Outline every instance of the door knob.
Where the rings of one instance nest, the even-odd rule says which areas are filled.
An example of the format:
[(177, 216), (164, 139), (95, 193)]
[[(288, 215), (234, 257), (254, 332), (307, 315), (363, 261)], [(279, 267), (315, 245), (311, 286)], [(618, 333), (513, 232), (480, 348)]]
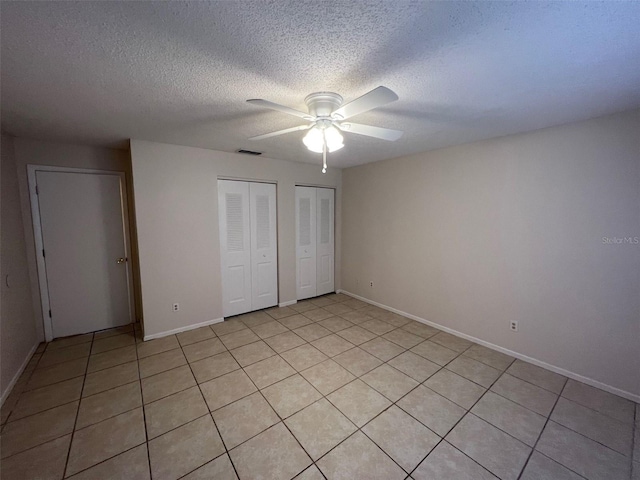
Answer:
[(116, 262), (118, 263), (116, 264), (121, 264), (126, 262), (127, 260), (128, 259), (124, 258), (120, 257), (122, 258), (118, 258)]

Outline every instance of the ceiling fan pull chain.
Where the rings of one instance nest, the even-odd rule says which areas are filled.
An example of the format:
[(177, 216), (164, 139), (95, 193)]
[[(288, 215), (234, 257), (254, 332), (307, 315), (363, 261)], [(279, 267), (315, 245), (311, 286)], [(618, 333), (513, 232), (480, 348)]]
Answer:
[(323, 130), (323, 163), (322, 174), (326, 173), (327, 165), (326, 163), (327, 147), (326, 137), (325, 130)]

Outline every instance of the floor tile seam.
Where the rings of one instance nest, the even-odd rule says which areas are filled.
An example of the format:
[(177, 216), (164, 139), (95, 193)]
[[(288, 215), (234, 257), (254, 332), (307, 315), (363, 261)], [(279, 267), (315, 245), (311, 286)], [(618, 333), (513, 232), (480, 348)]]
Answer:
[[(207, 409), (208, 413), (212, 421), (222, 445), (224, 452), (228, 457), (231, 463), (237, 478), (239, 479), (240, 477), (236, 468), (233, 462), (229, 453), (229, 449), (228, 449), (223, 437), (217, 424), (213, 417), (213, 413), (210, 408), (203, 391), (202, 390), (200, 385), (197, 380), (190, 363), (187, 364), (196, 383), (196, 386), (198, 389)], [(151, 475), (151, 466), (150, 453), (149, 455), (149, 461), (150, 477)], [(183, 347), (181, 345), (182, 352), (185, 356)], [(145, 432), (146, 430), (146, 420), (145, 422)], [(197, 468), (200, 468), (204, 465), (201, 465)], [(215, 458), (211, 460), (212, 462)]]
[[(68, 362), (81, 359), (87, 357), (91, 356), (88, 352), (85, 356), (85, 354), (79, 355), (76, 357), (67, 359), (54, 363), (46, 364), (35, 368), (34, 371), (39, 370), (45, 369), (51, 367), (52, 367)], [(39, 359), (38, 364), (39, 365), (41, 364), (42, 360), (43, 359)]]
[(145, 436), (145, 440), (147, 453), (147, 466), (150, 479), (151, 477), (151, 463), (149, 447), (149, 437), (147, 427), (146, 417), (146, 413), (143, 390), (142, 389), (142, 380), (140, 370), (140, 360), (138, 352), (137, 335), (134, 328), (134, 338), (136, 338), (135, 351), (136, 358), (137, 364), (138, 380), (140, 387), (140, 395), (142, 404), (143, 422)]
[(128, 360), (124, 361), (121, 363), (119, 363), (105, 367), (100, 368), (96, 370), (89, 371), (88, 369), (87, 374), (88, 375), (89, 375), (106, 370), (107, 369), (123, 365), (127, 363), (130, 363), (134, 361), (138, 361), (136, 356), (136, 360)]
[(621, 425), (625, 427), (631, 427), (632, 436), (634, 433), (636, 428), (635, 423), (635, 419), (630, 422), (625, 422), (600, 411), (590, 407), (582, 404), (570, 398), (560, 395), (560, 398), (586, 409), (596, 414), (604, 417), (608, 420)]
[(148, 442), (145, 441), (135, 445), (115, 455), (113, 455), (100, 461), (95, 463), (88, 467), (82, 469), (70, 476), (66, 476), (66, 470), (65, 472), (65, 476), (62, 477), (62, 480), (66, 480), (68, 478), (72, 479), (78, 475), (97, 466), (107, 462), (117, 457), (118, 456), (128, 452), (143, 445), (147, 445), (147, 452), (148, 450)]
[(525, 409), (529, 412), (533, 413), (539, 416), (544, 418), (548, 418), (551, 416), (552, 412), (551, 410), (548, 415), (545, 415), (538, 412), (524, 405), (523, 405), (516, 401), (503, 395), (502, 394), (492, 390), (486, 390), (489, 391), (493, 394), (518, 406)]
[(4, 457), (0, 457), (0, 463), (5, 460), (28, 451), (32, 450), (41, 446), (48, 443), (52, 442), (68, 435), (71, 435), (73, 431), (71, 430), (60, 434), (52, 438), (48, 439), (30, 447), (13, 453)]
[[(88, 357), (86, 365), (85, 363), (84, 373), (81, 390), (80, 389), (81, 397), (76, 410), (74, 422), (70, 440), (69, 445), (67, 450), (67, 454), (62, 478), (65, 478), (67, 475), (67, 471), (69, 463), (71, 450), (75, 436), (76, 427), (82, 402), (82, 394), (84, 391), (87, 376), (88, 364)], [(93, 349), (95, 334), (92, 334), (91, 345), (89, 351)]]
[[(225, 455), (227, 455), (231, 462), (230, 456), (226, 450), (226, 448), (225, 447), (225, 451), (192, 470), (184, 474), (177, 478), (180, 480), (185, 478), (199, 469), (207, 465), (208, 465), (221, 457)], [(233, 467), (235, 472), (235, 467), (231, 461)], [(236, 474), (237, 478), (239, 478), (239, 476), (237, 476), (237, 471)]]
[(72, 404), (72, 403), (77, 402), (80, 404), (81, 396), (72, 400), (66, 401), (62, 403), (24, 416), (10, 421), (8, 421), (4, 424), (7, 425), (12, 424), (22, 420), (28, 419), (36, 415), (45, 413), (55, 409), (61, 407)]
[(613, 448), (608, 446), (600, 441), (592, 438), (584, 434), (553, 419), (549, 416), (549, 422), (553, 423), (570, 431), (605, 448), (610, 451), (618, 455), (620, 455), (633, 461), (632, 454), (630, 455), (625, 454), (618, 451)]
[[(174, 334), (178, 343), (180, 347), (184, 347), (198, 343), (216, 338), (220, 339), (219, 338), (217, 334), (215, 332), (211, 327), (211, 325), (208, 325), (204, 327), (197, 327), (199, 328), (193, 330), (189, 330), (175, 334)], [(202, 340), (197, 340), (193, 342), (185, 344), (183, 344), (179, 337), (180, 334), (189, 333), (196, 330), (200, 328), (206, 328), (207, 326), (212, 333), (213, 333), (213, 337), (209, 337)]]
[[(86, 362), (88, 366), (88, 361), (90, 357), (81, 357), (75, 359), (69, 360), (55, 365), (43, 367), (37, 371), (35, 367), (34, 369), (30, 376), (29, 381), (31, 380), (36, 371), (41, 372), (51, 369), (60, 367), (60, 366), (68, 363), (77, 362), (86, 358)], [(28, 391), (36, 389), (34, 388), (33, 388), (29, 390), (25, 390), (23, 391)], [(53, 382), (56, 383), (60, 383), (58, 382)], [(37, 387), (35, 388), (39, 388), (41, 387)]]
[[(140, 358), (138, 354), (138, 350), (136, 347), (136, 356), (139, 362), (140, 361), (141, 361), (161, 355), (174, 350), (181, 349), (181, 345), (178, 345), (171, 348), (164, 350), (148, 355), (141, 357)], [(196, 344), (194, 343), (195, 344), (190, 344), (192, 345)]]
[[(504, 372), (515, 378), (546, 391), (551, 393), (557, 396), (561, 396), (561, 393), (559, 393), (544, 387), (536, 384), (528, 380), (515, 375), (511, 372), (507, 371), (508, 369), (504, 371)], [(565, 383), (565, 385), (568, 380), (568, 377), (565, 377), (559, 374), (556, 374), (562, 376), (564, 379)], [(549, 370), (539, 367), (548, 372), (554, 373)], [(561, 392), (564, 390), (564, 383), (562, 388)], [(516, 362), (512, 362), (512, 364), (514, 363)], [(529, 364), (532, 365), (534, 364)]]
[[(495, 477), (499, 478), (499, 476), (491, 471), (487, 468), (461, 450), (456, 447), (448, 441), (446, 441), (446, 438), (470, 412), (475, 406), (484, 396), (488, 392), (491, 387), (489, 387), (474, 403), (469, 409), (462, 407), (465, 411), (461, 416), (444, 435), (441, 436), (441, 442), (445, 441), (458, 451), (485, 470)], [(400, 408), (413, 418), (426, 427), (430, 428), (418, 419), (414, 417), (411, 413), (406, 411), (399, 405), (396, 405)], [(451, 400), (436, 392), (425, 385), (422, 386), (429, 389), (432, 392), (444, 398), (450, 402), (456, 404)], [(411, 476), (415, 471), (424, 461), (428, 456), (427, 455), (410, 474)], [(491, 386), (498, 380), (496, 379)], [(403, 398), (403, 397), (397, 401), (399, 402)], [(521, 470), (524, 471), (524, 465)], [(432, 451), (438, 446), (436, 445)], [(436, 435), (440, 436), (437, 432)]]
[[(468, 348), (465, 352), (460, 355), (470, 359), (483, 364), (484, 365), (488, 366), (500, 371), (501, 373), (505, 373), (507, 369), (511, 367), (512, 364), (516, 361), (516, 357), (511, 357), (512, 359), (507, 366), (503, 369), (490, 364), (482, 360), (470, 356), (466, 353), (473, 347)], [(490, 347), (485, 347), (493, 352), (502, 353), (495, 350), (488, 348)], [(477, 345), (484, 346), (479, 344), (473, 344)]]
[[(566, 379), (561, 390), (561, 391), (557, 396), (555, 400), (554, 404), (550, 411), (549, 415), (546, 419), (544, 424), (538, 435), (536, 440), (524, 464), (522, 469), (519, 474), (516, 480), (520, 480), (532, 456), (534, 451), (537, 451), (537, 446), (540, 440), (550, 421), (550, 418), (554, 411), (561, 396), (561, 394), (568, 383)], [(561, 465), (567, 467), (560, 462), (556, 462)]]
[[(466, 380), (471, 382), (476, 385), (479, 386), (484, 389), (488, 389), (487, 387), (477, 382), (470, 378), (469, 378), (462, 374), (454, 371), (448, 368), (447, 368), (451, 363), (450, 361), (446, 366), (442, 367), (444, 369), (451, 373), (452, 373)], [(496, 378), (498, 379), (503, 375), (501, 374)]]
[[(617, 422), (623, 424), (627, 425), (631, 425), (634, 430), (635, 428), (636, 422), (634, 417), (630, 422), (626, 422), (612, 416), (607, 413), (601, 411), (584, 404), (579, 401), (565, 396), (560, 394), (557, 394), (562, 398), (578, 405), (584, 408), (586, 408), (597, 413)], [(635, 411), (634, 416), (635, 418)]]
[[(303, 451), (308, 457), (313, 464), (313, 459), (298, 439), (289, 428), (284, 421), (272, 406), (268, 400), (257, 386), (251, 377), (247, 375), (249, 379), (253, 384), (257, 391), (269, 407), (275, 414), (279, 421), (263, 430), (262, 431), (241, 443), (233, 447), (232, 450), (233, 450), (260, 434), (279, 423), (282, 423), (289, 433), (294, 439)], [(297, 473), (294, 477), (303, 472), (309, 466), (306, 466), (302, 471)], [(240, 478), (239, 474), (237, 478)], [(231, 455), (228, 456), (231, 458)]]
[[(246, 375), (250, 378), (258, 390), (262, 390), (294, 376), (298, 374), (299, 373), (292, 368), (294, 367), (290, 367), (294, 370), (294, 373), (292, 373), (274, 382), (259, 388), (258, 387), (254, 380), (245, 369), (246, 368), (241, 367)], [(248, 366), (249, 367), (255, 365), (260, 362), (259, 360), (259, 362), (255, 362), (255, 363)], [(263, 360), (267, 360), (272, 358), (275, 356), (271, 356)]]

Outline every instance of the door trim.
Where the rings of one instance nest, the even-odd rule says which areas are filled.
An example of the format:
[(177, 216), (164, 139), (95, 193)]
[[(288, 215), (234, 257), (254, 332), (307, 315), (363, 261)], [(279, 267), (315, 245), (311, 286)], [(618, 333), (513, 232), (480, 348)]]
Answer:
[(41, 223), (41, 219), (38, 195), (36, 191), (37, 180), (36, 175), (37, 171), (48, 172), (61, 172), (83, 174), (115, 175), (120, 178), (121, 203), (124, 235), (124, 246), (125, 256), (128, 260), (126, 264), (126, 271), (129, 313), (132, 323), (134, 318), (133, 306), (134, 306), (132, 274), (131, 246), (129, 226), (128, 203), (126, 185), (126, 176), (125, 172), (103, 170), (27, 164), (27, 174), (34, 240), (37, 271), (40, 294), (41, 311), (46, 342), (53, 340), (53, 334), (52, 319), (49, 315), (50, 305), (48, 286), (46, 272), (46, 266), (42, 252), (44, 248)]

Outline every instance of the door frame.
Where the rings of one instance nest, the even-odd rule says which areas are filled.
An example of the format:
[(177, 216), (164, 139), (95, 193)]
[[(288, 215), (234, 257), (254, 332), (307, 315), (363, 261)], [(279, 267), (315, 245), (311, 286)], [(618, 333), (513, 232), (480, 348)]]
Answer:
[(27, 164), (27, 174), (34, 240), (37, 271), (40, 296), (41, 309), (45, 338), (47, 342), (53, 340), (53, 334), (52, 319), (49, 315), (50, 303), (45, 260), (42, 254), (44, 247), (38, 194), (36, 190), (37, 182), (36, 173), (40, 171), (45, 172), (59, 172), (96, 175), (113, 175), (119, 177), (124, 238), (124, 249), (126, 261), (126, 276), (128, 296), (127, 300), (130, 320), (134, 322), (134, 299), (131, 251), (126, 176), (125, 172), (93, 169)]

